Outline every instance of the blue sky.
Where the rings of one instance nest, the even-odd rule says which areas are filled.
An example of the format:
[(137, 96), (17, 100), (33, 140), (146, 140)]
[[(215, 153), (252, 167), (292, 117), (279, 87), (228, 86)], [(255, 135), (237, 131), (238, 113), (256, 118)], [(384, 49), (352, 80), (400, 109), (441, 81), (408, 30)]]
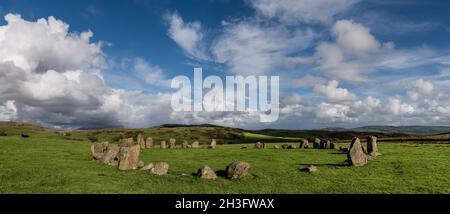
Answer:
[[(248, 128), (318, 128), (332, 126), (352, 127), (373, 124), (408, 125), (448, 125), (450, 121), (449, 93), (450, 79), (450, 18), (448, 14), (450, 1), (406, 1), (345, 0), (341, 1), (305, 0), (294, 1), (212, 0), (173, 1), (117, 0), (101, 1), (73, 0), (63, 1), (43, 0), (39, 1), (7, 0), (0, 2), (0, 17), (10, 14), (20, 15), (22, 21), (36, 23), (38, 19), (52, 16), (70, 26), (67, 30), (67, 37), (89, 31), (93, 34), (87, 44), (99, 44), (100, 50), (92, 52), (76, 66), (84, 72), (97, 76), (105, 82), (93, 88), (111, 92), (104, 94), (89, 94), (93, 101), (83, 106), (77, 96), (84, 93), (63, 84), (64, 92), (45, 99), (31, 96), (26, 98), (24, 90), (0, 99), (0, 119), (24, 119), (59, 128), (118, 126), (144, 127), (166, 123), (210, 123)], [(216, 115), (197, 113), (178, 115), (166, 109), (171, 91), (167, 83), (176, 75), (191, 75), (194, 67), (203, 67), (204, 75), (279, 75), (282, 97), (280, 101), (282, 115), (276, 123), (260, 124), (253, 116), (234, 113), (226, 113)], [(19, 44), (11, 45), (4, 39), (4, 59), (0, 53), (0, 64), (11, 60), (18, 67), (26, 71), (28, 67), (21, 64), (23, 58), (33, 63), (36, 57), (18, 51)], [(39, 61), (46, 68), (66, 62), (63, 56)], [(80, 106), (85, 109), (81, 115), (76, 111), (60, 111), (63, 104)], [(61, 70), (57, 67), (55, 72), (70, 80), (70, 70)], [(105, 115), (92, 119), (89, 112), (100, 110)], [(47, 74), (30, 69), (34, 79)], [(85, 60), (100, 57), (101, 65)], [(1, 19), (0, 26), (9, 26), (14, 23)], [(47, 103), (59, 103), (61, 108), (50, 108)], [(62, 102), (62, 97), (70, 96), (74, 100)], [(91, 86), (89, 82), (85, 83), (78, 80), (77, 84)], [(138, 123), (129, 118), (143, 118)], [(33, 42), (31, 34), (29, 40), (14, 42)], [(105, 119), (106, 115), (114, 115), (112, 119)], [(44, 38), (38, 31), (35, 37)], [(113, 101), (108, 99), (115, 96), (120, 97)], [(147, 103), (141, 99), (153, 99)], [(151, 108), (147, 105), (160, 106)]]

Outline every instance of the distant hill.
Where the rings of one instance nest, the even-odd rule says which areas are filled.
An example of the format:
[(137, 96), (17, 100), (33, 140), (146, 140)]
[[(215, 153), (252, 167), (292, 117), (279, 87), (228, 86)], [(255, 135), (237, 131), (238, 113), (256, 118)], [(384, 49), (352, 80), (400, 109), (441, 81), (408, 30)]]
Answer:
[(356, 128), (350, 130), (362, 132), (393, 132), (410, 134), (431, 135), (445, 133), (450, 132), (450, 127), (446, 126), (366, 126), (362, 127)]
[(46, 130), (48, 129), (40, 125), (28, 122), (18, 121), (0, 121), (0, 128), (8, 128), (23, 129), (36, 130), (40, 131), (42, 130)]

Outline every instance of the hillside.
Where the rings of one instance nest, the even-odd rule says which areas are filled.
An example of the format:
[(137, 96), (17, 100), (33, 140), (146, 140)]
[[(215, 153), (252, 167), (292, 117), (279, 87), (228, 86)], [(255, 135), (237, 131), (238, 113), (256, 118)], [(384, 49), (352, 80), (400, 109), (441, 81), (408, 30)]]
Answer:
[(329, 139), (350, 140), (355, 137), (363, 138), (369, 135), (373, 135), (379, 138), (405, 137), (410, 137), (413, 135), (400, 133), (395, 133), (387, 132), (389, 133), (379, 132), (366, 132), (349, 130), (345, 131), (336, 131), (314, 130), (293, 130), (271, 129), (263, 129), (265, 130), (252, 131), (253, 133), (270, 135), (271, 136), (283, 137), (304, 138), (310, 139), (315, 137)]
[(444, 126), (365, 126), (363, 127), (355, 128), (350, 130), (364, 132), (396, 132), (400, 133), (413, 134), (430, 135), (443, 133), (450, 132), (450, 127)]

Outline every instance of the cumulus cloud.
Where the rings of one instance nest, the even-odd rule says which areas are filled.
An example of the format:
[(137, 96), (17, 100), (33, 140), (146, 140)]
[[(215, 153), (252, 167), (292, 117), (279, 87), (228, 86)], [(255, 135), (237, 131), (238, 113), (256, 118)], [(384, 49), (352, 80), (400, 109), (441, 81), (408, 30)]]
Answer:
[(367, 77), (364, 75), (372, 70), (379, 53), (393, 49), (394, 44), (390, 42), (382, 44), (371, 34), (368, 28), (351, 20), (341, 20), (336, 22), (332, 28), (332, 35), (335, 41), (333, 42), (321, 42), (316, 48), (316, 55), (319, 64), (318, 69), (324, 71), (328, 77), (350, 82), (362, 82), (367, 81)]
[(417, 80), (413, 82), (413, 86), (417, 91), (417, 92), (422, 94), (425, 95), (430, 95), (433, 91), (434, 87), (432, 83), (424, 80), (422, 79), (417, 79)]
[(327, 24), (332, 22), (334, 16), (345, 11), (360, 0), (251, 0), (250, 2), (260, 15), (270, 18), (275, 18), (287, 24), (308, 23), (323, 23)]
[[(101, 127), (111, 127), (122, 126), (129, 123), (130, 114), (138, 113), (134, 104), (130, 102), (130, 92), (124, 92), (110, 87), (105, 84), (101, 72), (105, 67), (105, 58), (102, 52), (100, 43), (91, 43), (90, 38), (94, 35), (90, 31), (79, 33), (69, 33), (69, 26), (65, 23), (52, 17), (45, 19), (40, 19), (34, 22), (23, 20), (20, 15), (9, 14), (4, 17), (8, 24), (0, 27), (0, 95), (0, 103), (4, 103), (0, 109), (1, 119), (20, 119), (32, 121), (58, 128)], [(146, 70), (145, 66), (137, 64), (138, 69)]]
[(400, 99), (396, 98), (390, 98), (387, 104), (387, 108), (388, 112), (394, 115), (409, 114), (415, 113), (413, 112), (415, 111), (414, 107), (408, 104), (402, 103)]
[(151, 85), (165, 87), (170, 87), (170, 80), (166, 78), (162, 69), (158, 66), (154, 66), (149, 63), (149, 62), (143, 59), (138, 57), (133, 60), (133, 69), (137, 74), (137, 76), (141, 78), (147, 83)]
[(205, 49), (202, 43), (203, 36), (202, 29), (200, 22), (185, 22), (180, 15), (176, 12), (172, 13), (167, 13), (163, 18), (168, 22), (169, 26), (168, 33), (171, 38), (192, 58), (202, 60), (208, 59), (208, 55), (206, 54)]
[(315, 112), (316, 115), (318, 119), (323, 119), (327, 121), (336, 122), (350, 122), (357, 121), (358, 119), (357, 115), (354, 114), (349, 106), (345, 105), (337, 104), (324, 103), (320, 103), (317, 108)]
[(15, 101), (11, 100), (9, 100), (7, 101), (1, 105), (0, 106), (0, 121), (4, 121), (15, 120), (17, 117), (17, 108), (15, 104)]
[(228, 64), (232, 73), (246, 75), (250, 75), (265, 74), (275, 68), (290, 66), (304, 62), (297, 57), (295, 57), (295, 53), (308, 47), (316, 35), (311, 29), (301, 30), (290, 30), (283, 26), (277, 25), (264, 25), (256, 21), (243, 21), (236, 23), (230, 23), (224, 26), (225, 28), (223, 34), (216, 39), (211, 49), (214, 56), (217, 62)]
[(357, 100), (357, 96), (347, 90), (348, 89), (342, 88), (338, 88), (339, 83), (335, 80), (331, 80), (333, 81), (329, 81), (327, 85), (316, 85), (314, 88), (314, 92), (318, 95), (325, 96), (328, 102), (337, 103), (344, 103), (353, 101)]

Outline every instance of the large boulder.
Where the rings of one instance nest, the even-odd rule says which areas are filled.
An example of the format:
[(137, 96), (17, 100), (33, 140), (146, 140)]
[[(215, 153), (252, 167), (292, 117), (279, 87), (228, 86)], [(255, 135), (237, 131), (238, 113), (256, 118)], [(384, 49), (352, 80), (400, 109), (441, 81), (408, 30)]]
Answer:
[(350, 146), (349, 150), (347, 154), (348, 161), (350, 165), (355, 166), (362, 166), (366, 164), (368, 159), (366, 154), (360, 142), (359, 138), (354, 138)]
[(226, 167), (227, 177), (228, 178), (234, 180), (239, 179), (243, 177), (248, 174), (248, 172), (251, 168), (250, 164), (246, 162), (242, 161), (238, 161), (230, 164)]
[(166, 149), (167, 147), (166, 141), (161, 141), (160, 146), (162, 149)]
[(144, 137), (141, 133), (139, 135), (138, 133), (137, 139), (137, 143), (140, 147), (141, 149), (145, 149), (146, 147)]
[(217, 177), (216, 173), (214, 172), (212, 168), (211, 168), (207, 165), (206, 165), (202, 167), (198, 170), (198, 177), (204, 179), (216, 179)]
[(191, 148), (199, 148), (200, 146), (198, 141), (194, 141), (191, 145)]
[(124, 139), (120, 139), (118, 145), (120, 147), (129, 147), (134, 146), (134, 143), (133, 138), (128, 138)]
[(169, 142), (168, 148), (176, 148), (176, 140), (177, 139), (171, 138), (170, 137)]
[(259, 142), (258, 142), (256, 143), (255, 144), (255, 149), (263, 149), (264, 147), (263, 143)]
[(373, 158), (374, 158), (379, 154), (378, 152), (377, 141), (377, 137), (373, 136), (371, 136), (367, 138), (367, 151), (368, 155), (369, 155)]
[(94, 159), (99, 160), (100, 160), (106, 151), (107, 151), (109, 143), (107, 142), (103, 142), (101, 143), (93, 143), (91, 146), (91, 153)]
[(300, 149), (307, 149), (309, 147), (309, 143), (308, 140), (304, 139), (302, 139), (299, 146)]
[(121, 147), (118, 156), (119, 164), (119, 168), (120, 170), (124, 170), (137, 169), (139, 164), (140, 146), (138, 145), (134, 145), (136, 146), (126, 147)]
[(119, 161), (118, 156), (120, 149), (120, 147), (116, 146), (114, 147), (108, 148), (108, 149), (104, 154), (101, 160), (102, 163), (109, 165), (117, 166)]
[(319, 138), (315, 138), (313, 144), (313, 148), (315, 149), (319, 149), (320, 147), (321, 140)]
[(148, 137), (145, 142), (145, 148), (153, 148), (154, 144), (153, 139), (150, 137)]
[(150, 173), (158, 175), (166, 175), (168, 172), (169, 168), (169, 164), (165, 162), (160, 162), (155, 164), (154, 164), (152, 168), (149, 171)]

